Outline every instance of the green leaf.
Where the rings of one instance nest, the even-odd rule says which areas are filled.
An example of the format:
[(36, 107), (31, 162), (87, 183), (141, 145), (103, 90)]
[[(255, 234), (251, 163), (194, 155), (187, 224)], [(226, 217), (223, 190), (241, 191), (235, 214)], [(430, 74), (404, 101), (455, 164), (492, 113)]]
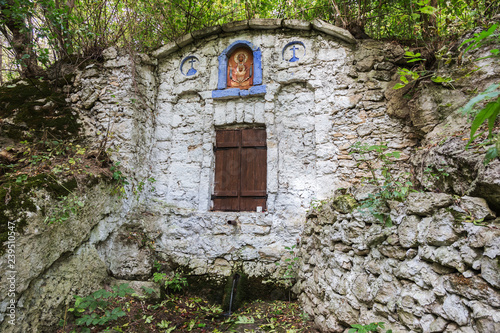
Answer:
[(387, 216), (386, 220), (385, 221), (385, 226), (387, 227), (391, 227), (393, 226), (392, 219), (391, 220), (390, 216)]
[(422, 61), (426, 59), (420, 58), (414, 58), (416, 59), (407, 60), (407, 63), (411, 63), (419, 61)]
[(493, 109), (492, 113), (488, 118), (488, 129), (489, 133), (488, 137), (491, 138), (492, 136), (492, 132), (497, 118), (500, 112), (500, 98), (495, 102), (491, 102), (492, 106), (491, 106)]
[[(476, 116), (471, 126), (470, 138), (467, 147), (476, 137), (474, 136), (478, 128), (487, 120), (488, 120), (490, 135), (491, 133), (494, 121), (500, 110), (500, 101), (488, 103), (486, 107), (479, 112)], [(490, 118), (494, 119), (492, 122)]]
[(419, 9), (419, 10), (421, 13), (430, 15), (434, 14), (437, 10), (437, 8), (430, 6), (426, 6)]
[(470, 113), (475, 104), (485, 99), (492, 98), (494, 98), (500, 95), (500, 90), (496, 91), (500, 86), (500, 84), (492, 84), (483, 92), (479, 94), (470, 100), (461, 110), (462, 113)]
[(487, 150), (484, 160), (484, 165), (486, 165), (490, 163), (493, 160), (499, 156), (498, 153), (498, 151), (496, 147), (492, 147)]

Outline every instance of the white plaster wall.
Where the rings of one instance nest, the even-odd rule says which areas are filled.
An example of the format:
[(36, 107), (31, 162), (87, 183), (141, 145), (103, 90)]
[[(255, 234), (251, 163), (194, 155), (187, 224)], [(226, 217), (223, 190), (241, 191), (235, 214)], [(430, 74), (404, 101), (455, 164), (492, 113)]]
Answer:
[[(337, 188), (356, 183), (363, 174), (348, 154), (348, 147), (361, 137), (372, 142), (388, 139), (401, 143), (397, 148), (402, 150), (413, 145), (413, 141), (406, 139), (409, 128), (385, 115), (385, 101), (383, 91), (388, 83), (374, 78), (378, 73), (373, 66), (377, 61), (384, 62), (383, 47), (359, 51), (363, 46), (351, 46), (324, 34), (311, 31), (253, 30), (232, 34), (224, 34), (195, 42), (160, 60), (157, 68), (158, 92), (156, 103), (156, 123), (151, 161), (154, 176), (157, 180), (153, 206), (159, 215), (153, 228), (161, 235), (156, 244), (157, 250), (167, 258), (197, 269), (200, 273), (220, 269), (227, 273), (234, 262), (244, 260), (254, 273), (273, 270), (272, 262), (279, 260), (284, 253), (284, 246), (293, 244), (300, 236), (306, 211), (312, 200), (326, 198)], [(233, 124), (264, 124), (267, 131), (268, 173), (267, 177), (268, 211), (263, 213), (243, 212), (212, 212), (210, 199), (213, 189), (215, 128)], [(248, 41), (262, 50), (263, 84), (267, 86), (266, 95), (229, 99), (212, 99), (212, 90), (216, 89), (218, 78), (218, 55), (232, 43), (238, 40)], [(291, 41), (302, 41), (306, 47), (306, 56), (292, 64), (282, 59), (282, 48)], [(195, 67), (198, 72), (192, 77), (183, 76), (179, 67), (183, 58), (195, 55), (199, 60)], [(371, 65), (356, 69), (353, 64), (358, 54), (364, 59), (365, 54), (375, 54)], [(227, 220), (238, 220), (238, 226), (227, 225)]]
[[(126, 209), (119, 225), (102, 227), (109, 231), (95, 241), (105, 241), (108, 234), (137, 215), (145, 217), (138, 220), (150, 238), (155, 241), (155, 250), (163, 259), (189, 266), (199, 273), (229, 274), (235, 262), (243, 262), (244, 269), (253, 274), (272, 274), (285, 251), (284, 246), (294, 245), (301, 236), (305, 214), (312, 200), (327, 198), (335, 189), (356, 184), (367, 172), (349, 156), (349, 147), (359, 140), (369, 143), (389, 141), (390, 147), (402, 151), (403, 159), (408, 157), (415, 142), (409, 134), (413, 130), (406, 123), (389, 117), (384, 93), (394, 72), (396, 57), (403, 54), (392, 46), (371, 41), (347, 44), (336, 38), (314, 30), (303, 31), (278, 28), (273, 30), (250, 30), (214, 35), (198, 40), (160, 59), (139, 55), (133, 60), (130, 55), (110, 49), (100, 70), (90, 66), (82, 72), (76, 84), (78, 91), (70, 97), (81, 113), (88, 116), (86, 127), (91, 135), (100, 132), (103, 139), (110, 124), (107, 146), (114, 150), (111, 158), (121, 162), (122, 171), (128, 178)], [(262, 213), (250, 212), (211, 212), (211, 196), (213, 192), (215, 129), (235, 125), (265, 125), (267, 133), (267, 211)], [(213, 99), (212, 94), (218, 83), (218, 56), (230, 45), (237, 40), (245, 40), (260, 48), (262, 55), (263, 83), (267, 87), (264, 95), (243, 98)], [(297, 62), (288, 62), (282, 58), (283, 47), (292, 41), (301, 41), (306, 47), (305, 57), (299, 50)], [(181, 73), (180, 64), (186, 56), (197, 56), (196, 74), (188, 77)], [(227, 220), (237, 220), (237, 226), (228, 225)], [(143, 192), (138, 191), (141, 183), (145, 184)], [(285, 59), (290, 58), (290, 51), (285, 51)]]

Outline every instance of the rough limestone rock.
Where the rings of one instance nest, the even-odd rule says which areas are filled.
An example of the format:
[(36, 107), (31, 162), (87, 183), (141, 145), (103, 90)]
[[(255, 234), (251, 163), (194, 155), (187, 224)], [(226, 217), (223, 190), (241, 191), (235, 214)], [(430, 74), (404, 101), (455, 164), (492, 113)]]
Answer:
[(20, 297), (16, 311), (16, 319), (17, 325), (13, 326), (5, 322), (0, 327), (3, 332), (48, 332), (63, 318), (65, 309), (74, 301), (73, 295), (85, 296), (102, 287), (108, 276), (106, 268), (94, 248), (82, 248), (79, 253), (57, 262), (53, 265), (41, 276), (33, 280), (29, 288)]
[(418, 192), (411, 192), (408, 197), (408, 213), (420, 216), (430, 216), (434, 209), (444, 207), (450, 205), (452, 201), (452, 196), (448, 194), (442, 193)]
[[(487, 213), (489, 209), (480, 198), (466, 196), (453, 201), (451, 195), (432, 193), (413, 193), (401, 208), (396, 204), (391, 212), (400, 224), (391, 228), (385, 228), (375, 224), (368, 228), (359, 214), (347, 214), (343, 211), (331, 211), (325, 217), (320, 214), (311, 215), (306, 223), (305, 235), (299, 247), (300, 256), (307, 259), (299, 270), (299, 281), (295, 287), (306, 312), (315, 317), (315, 326), (322, 332), (344, 332), (353, 323), (386, 322), (386, 328), (398, 332), (493, 332), (499, 325), (500, 296), (498, 262), (500, 255), (499, 229), (479, 226), (461, 221), (460, 214), (454, 215), (457, 202), (463, 202), (479, 212)], [(332, 216), (337, 216), (335, 224), (322, 224), (323, 217), (332, 220)], [(336, 319), (335, 325), (325, 320), (331, 317)], [(495, 222), (490, 222), (492, 227), (496, 227)]]
[[(95, 251), (82, 246), (92, 235), (92, 230), (98, 226), (99, 222), (106, 221), (106, 217), (112, 210), (119, 210), (120, 204), (115, 197), (111, 196), (109, 185), (99, 184), (91, 189), (84, 201), (85, 205), (78, 216), (73, 216), (62, 223), (46, 224), (43, 217), (39, 214), (32, 216), (23, 234), (18, 236), (16, 243), (16, 293), (15, 298), (20, 318), (26, 318), (25, 325), (32, 325), (31, 329), (35, 330), (40, 326), (46, 327), (56, 324), (59, 318), (58, 316), (64, 305), (72, 299), (71, 295), (81, 292), (86, 293), (97, 288), (107, 275), (105, 267)], [(10, 299), (7, 290), (9, 284), (5, 283), (0, 286), (1, 295), (0, 304), (0, 319), (5, 319), (6, 308)], [(0, 330), (5, 331), (9, 330), (15, 332), (25, 331), (18, 327), (13, 327), (4, 320), (0, 325)], [(7, 260), (0, 261), (2, 272), (12, 270), (6, 268)], [(41, 201), (38, 203), (41, 207), (45, 202)]]
[(417, 226), (421, 219), (413, 214), (408, 216), (404, 217), (401, 223), (398, 227), (399, 241), (402, 247), (408, 248), (415, 247), (417, 244), (418, 231)]
[[(428, 231), (426, 235), (426, 244), (437, 246), (450, 245), (454, 243), (459, 237), (454, 228), (455, 220), (454, 216), (449, 212), (445, 210), (441, 209), (434, 215), (432, 220), (430, 223)], [(441, 203), (437, 204), (441, 206)]]
[(118, 279), (141, 280), (146, 280), (152, 275), (152, 255), (150, 247), (151, 243), (147, 238), (143, 231), (132, 226), (128, 225), (124, 226), (111, 235), (109, 239), (99, 245), (98, 249), (105, 261), (113, 277)]

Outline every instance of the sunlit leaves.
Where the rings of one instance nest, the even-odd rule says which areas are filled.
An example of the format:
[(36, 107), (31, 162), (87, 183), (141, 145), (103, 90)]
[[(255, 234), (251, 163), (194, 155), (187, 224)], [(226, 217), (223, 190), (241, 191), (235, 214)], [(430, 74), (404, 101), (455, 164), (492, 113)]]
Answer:
[[(475, 49), (479, 47), (483, 44), (486, 39), (493, 35), (493, 34), (497, 28), (498, 28), (499, 24), (493, 24), (488, 30), (480, 32), (481, 33), (475, 33), (473, 37), (465, 40), (460, 46), (461, 47), (469, 43), (470, 43), (464, 51), (464, 53), (472, 49)], [(498, 50), (496, 50), (496, 54), (498, 54)]]
[(500, 150), (500, 134), (498, 133), (494, 136), (493, 131), (495, 123), (500, 113), (500, 84), (491, 84), (484, 92), (480, 93), (469, 101), (462, 109), (462, 113), (473, 113), (475, 104), (482, 102), (488, 102), (477, 114), (474, 119), (471, 126), (470, 137), (467, 147), (477, 138), (485, 132), (476, 135), (476, 133), (485, 122), (487, 123), (488, 139), (483, 145), (493, 145), (487, 150), (484, 162), (486, 165), (492, 160), (497, 157)]
[(415, 53), (411, 51), (406, 51), (404, 55), (404, 56), (407, 60), (407, 63), (410, 63), (420, 61), (425, 61), (425, 59), (423, 58), (421, 58), (421, 53)]
[(404, 87), (408, 84), (410, 83), (409, 78), (412, 80), (416, 80), (420, 78), (420, 74), (418, 72), (410, 70), (406, 68), (398, 68), (398, 73), (400, 76), (400, 80), (401, 82), (396, 84), (393, 88), (394, 90), (399, 89)]

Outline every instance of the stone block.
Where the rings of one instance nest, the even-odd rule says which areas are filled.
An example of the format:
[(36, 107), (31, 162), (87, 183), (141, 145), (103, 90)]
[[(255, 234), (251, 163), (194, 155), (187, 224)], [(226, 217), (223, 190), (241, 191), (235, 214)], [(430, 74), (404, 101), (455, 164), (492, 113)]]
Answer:
[(469, 278), (466, 278), (459, 274), (454, 274), (444, 277), (444, 286), (447, 291), (454, 294), (457, 294), (470, 300), (477, 300), (495, 307), (500, 307), (500, 292), (491, 286), (482, 278), (478, 276), (474, 276)]
[(300, 30), (311, 30), (311, 22), (305, 20), (291, 19), (285, 19), (282, 21), (282, 25), (287, 28), (291, 29)]
[(113, 276), (120, 279), (138, 279), (136, 280), (146, 279), (150, 276), (152, 268), (151, 254), (148, 247), (140, 247), (140, 239), (141, 235), (140, 230), (133, 231), (133, 235), (137, 235), (137, 239), (133, 237), (129, 239), (131, 232), (125, 230), (121, 230), (110, 237), (101, 247), (101, 251), (105, 253), (106, 263)]
[(265, 104), (261, 102), (257, 102), (255, 105), (255, 110), (254, 119), (256, 123), (265, 123)]
[(247, 123), (253, 123), (254, 121), (254, 108), (253, 104), (249, 103), (245, 105), (244, 106), (244, 122)]
[(403, 248), (408, 248), (413, 247), (417, 245), (417, 226), (420, 222), (420, 218), (414, 215), (406, 216), (398, 227), (399, 238), (399, 242)]
[(175, 43), (181, 48), (193, 42), (194, 40), (194, 39), (191, 33), (189, 33), (183, 36), (182, 36), (175, 40)]
[(107, 68), (112, 68), (125, 67), (130, 65), (131, 63), (130, 58), (128, 57), (119, 57), (115, 59), (110, 59), (104, 62), (104, 67)]
[(106, 49), (105, 48), (102, 53), (105, 60), (113, 59), (117, 57), (117, 51), (115, 47), (110, 47)]
[(356, 39), (352, 36), (350, 32), (344, 29), (340, 28), (328, 23), (316, 18), (312, 23), (313, 28), (340, 39), (350, 44), (355, 44), (357, 43)]
[(179, 47), (176, 43), (172, 41), (163, 46), (156, 50), (152, 52), (153, 57), (155, 57), (159, 59), (163, 58), (179, 49)]
[(398, 309), (397, 312), (400, 321), (406, 326), (412, 329), (412, 330), (416, 330), (420, 331), (421, 329), (420, 323), (418, 318), (413, 314), (410, 312), (406, 311), (402, 309)]
[(239, 97), (240, 89), (236, 88), (229, 88), (231, 89), (217, 90), (212, 91), (212, 98), (215, 99), (226, 99), (230, 98)]
[(445, 298), (443, 305), (443, 310), (448, 318), (446, 318), (455, 322), (461, 326), (467, 325), (470, 315), (468, 309), (464, 305), (460, 298), (456, 295), (450, 295)]
[(373, 67), (375, 63), (375, 57), (373, 56), (367, 56), (369, 57), (365, 57), (357, 62), (355, 66), (356, 70), (359, 72), (366, 72), (370, 71)]
[(217, 34), (221, 32), (222, 31), (222, 27), (218, 25), (214, 26), (208, 27), (198, 30), (197, 30), (191, 33), (194, 39), (201, 39), (211, 35)]
[(222, 30), (225, 32), (233, 32), (248, 29), (249, 27), (248, 20), (241, 20), (243, 21), (238, 21), (226, 23), (227, 24), (222, 25)]
[(459, 239), (459, 235), (455, 232), (453, 227), (455, 222), (452, 214), (443, 210), (439, 212), (439, 213), (432, 217), (427, 234), (425, 240), (427, 244), (437, 246), (450, 245)]
[(267, 91), (267, 89), (266, 85), (260, 85), (258, 86), (249, 87), (251, 88), (248, 91), (251, 96), (265, 95)]
[(282, 19), (269, 19), (255, 18), (249, 20), (249, 27), (253, 29), (276, 29), (281, 27)]
[(493, 286), (500, 289), (500, 256), (495, 257), (497, 258), (492, 259), (486, 256), (484, 256), (481, 261), (481, 274), (484, 279)]
[(408, 214), (413, 214), (421, 216), (429, 216), (437, 208), (445, 207), (451, 205), (453, 201), (453, 199), (451, 195), (443, 193), (419, 192), (413, 192), (409, 194), (407, 202), (409, 203), (408, 208)]
[(456, 269), (460, 272), (465, 272), (466, 268), (458, 251), (448, 246), (442, 246), (435, 250), (434, 252), (433, 258), (430, 259), (442, 265), (447, 267), (451, 267)]
[(392, 76), (392, 72), (386, 71), (377, 71), (373, 76), (373, 78), (378, 80), (381, 81), (387, 82), (391, 81)]
[(489, 207), (485, 199), (477, 197), (464, 196), (460, 200), (460, 206), (473, 216), (473, 218), (478, 219), (491, 219), (496, 217), (496, 215)]

